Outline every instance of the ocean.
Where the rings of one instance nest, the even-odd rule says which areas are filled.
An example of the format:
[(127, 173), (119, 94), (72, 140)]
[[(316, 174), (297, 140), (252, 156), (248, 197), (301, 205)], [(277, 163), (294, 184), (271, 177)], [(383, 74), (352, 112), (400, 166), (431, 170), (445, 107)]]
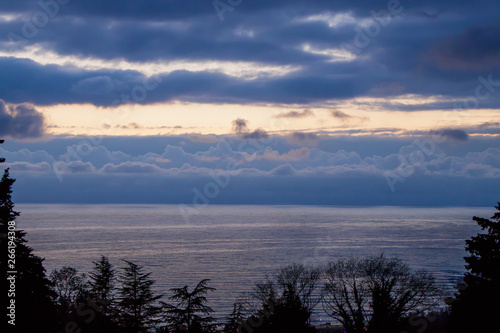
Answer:
[[(45, 258), (44, 265), (48, 273), (57, 268), (71, 266), (86, 274), (92, 267), (92, 263), (105, 254), (116, 267), (123, 267), (123, 259), (142, 265), (156, 282), (154, 290), (165, 295), (163, 300), (168, 302), (169, 289), (189, 285), (192, 289), (201, 279), (211, 279), (209, 285), (218, 290), (208, 295), (209, 305), (214, 308), (216, 317), (223, 318), (231, 312), (233, 302), (244, 292), (250, 291), (255, 283), (291, 262), (320, 266), (338, 258), (383, 254), (401, 258), (414, 269), (424, 268), (432, 272), (443, 286), (450, 290), (464, 272), (465, 240), (481, 230), (472, 220), (473, 215), (490, 218), (494, 213), (494, 208), (477, 207), (451, 208), (295, 206), (212, 205), (198, 209), (186, 219), (176, 205), (90, 205), (18, 204), (15, 209), (22, 213), (17, 220), (17, 227), (26, 230), (29, 244), (37, 255)], [(314, 315), (314, 323), (332, 321), (319, 309)]]

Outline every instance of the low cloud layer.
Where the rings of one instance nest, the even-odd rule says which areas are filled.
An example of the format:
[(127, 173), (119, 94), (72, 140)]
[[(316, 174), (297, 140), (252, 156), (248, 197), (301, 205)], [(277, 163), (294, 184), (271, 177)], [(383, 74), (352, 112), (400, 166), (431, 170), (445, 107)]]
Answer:
[[(0, 148), (0, 156), (6, 157), (6, 167), (10, 167), (13, 175), (21, 181), (21, 201), (66, 202), (70, 201), (93, 202), (95, 194), (104, 201), (144, 202), (145, 198), (164, 203), (192, 203), (195, 188), (202, 192), (207, 184), (213, 183), (220, 187), (218, 195), (210, 199), (211, 203), (370, 204), (453, 205), (452, 198), (444, 195), (453, 187), (461, 199), (460, 205), (489, 204), (480, 200), (495, 200), (496, 190), (500, 184), (500, 147), (491, 148), (493, 139), (458, 141), (454, 138), (438, 135), (417, 137), (410, 139), (350, 138), (323, 138), (311, 133), (297, 133), (289, 137), (270, 136), (263, 140), (229, 137), (219, 137), (216, 143), (177, 137), (167, 138), (157, 142), (172, 142), (163, 148), (152, 141), (149, 149), (133, 153), (127, 141), (114, 139), (108, 142), (113, 149), (102, 144), (94, 145), (89, 141), (73, 139), (45, 145), (43, 149), (7, 149), (9, 143)], [(42, 183), (55, 191), (43, 199), (29, 194), (38, 192)], [(88, 189), (86, 198), (80, 190), (95, 183), (97, 194)], [(480, 183), (484, 188), (481, 196), (475, 197)], [(307, 140), (314, 141), (315, 145), (297, 145)], [(169, 195), (174, 184), (178, 197)], [(109, 198), (101, 198), (101, 193), (109, 193)], [(35, 176), (38, 182), (29, 182)], [(131, 185), (134, 191), (126, 192)], [(439, 192), (443, 197), (437, 198)]]

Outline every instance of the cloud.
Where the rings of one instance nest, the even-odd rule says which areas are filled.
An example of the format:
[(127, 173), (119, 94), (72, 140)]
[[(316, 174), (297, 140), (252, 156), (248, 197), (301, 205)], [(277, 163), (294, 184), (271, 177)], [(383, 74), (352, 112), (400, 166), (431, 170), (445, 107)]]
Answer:
[(468, 141), (469, 139), (469, 135), (464, 130), (460, 129), (443, 129), (441, 130), (431, 131), (431, 134), (437, 135), (458, 141)]
[[(23, 19), (42, 9), (37, 0), (29, 0), (12, 6), (0, 1), (4, 13), (15, 13), (7, 20), (0, 20), (0, 50), (4, 56), (0, 58), (0, 95), (8, 103), (32, 103), (38, 105), (89, 103), (99, 106), (110, 106), (127, 103), (121, 96), (128, 96), (131, 103), (148, 104), (172, 101), (251, 104), (258, 103), (278, 103), (295, 107), (330, 105), (332, 101), (362, 97), (390, 97), (405, 94), (425, 97), (442, 96), (441, 105), (431, 103), (420, 107), (436, 110), (456, 100), (471, 95), (477, 83), (478, 69), (487, 70), (498, 81), (498, 33), (500, 26), (495, 18), (500, 14), (499, 7), (485, 0), (473, 3), (426, 0), (404, 4), (402, 13), (395, 16), (379, 35), (369, 38), (369, 42), (346, 60), (333, 62), (331, 54), (309, 52), (313, 50), (341, 50), (346, 45), (354, 45), (358, 31), (368, 28), (367, 23), (375, 24), (370, 13), (387, 10), (387, 2), (356, 2), (341, 0), (334, 4), (321, 1), (278, 1), (249, 4), (227, 13), (224, 24), (214, 24), (219, 18), (211, 3), (196, 6), (155, 0), (145, 3), (109, 1), (105, 9), (95, 1), (86, 2), (87, 6), (72, 3), (59, 11), (56, 19), (37, 31), (36, 36), (15, 45), (24, 53), (14, 52), (8, 36), (13, 32), (22, 37)], [(247, 75), (248, 67), (257, 68), (275, 67), (282, 69), (280, 73), (269, 72), (265, 75)], [(493, 94), (480, 108), (500, 108), (500, 97)], [(419, 104), (411, 103), (401, 107), (404, 111), (418, 108)], [(301, 117), (304, 112), (292, 111), (286, 117)], [(67, 65), (60, 57), (70, 58), (73, 65)], [(155, 72), (156, 76), (150, 78), (146, 72)], [(122, 59), (132, 66), (120, 65)], [(279, 15), (285, 7), (287, 16)], [(30, 81), (20, 79), (29, 75)]]
[(20, 161), (16, 161), (18, 162), (10, 163), (5, 163), (4, 166), (8, 168), (13, 172), (20, 172), (41, 173), (47, 173), (51, 171), (52, 169), (50, 164), (46, 162), (36, 163), (32, 163)]
[(311, 110), (307, 109), (306, 110), (300, 111), (292, 111), (284, 113), (280, 113), (280, 114), (274, 116), (274, 118), (303, 118), (307, 117), (314, 116), (314, 114)]
[[(500, 148), (490, 148), (496, 142), (494, 138), (485, 137), (456, 144), (437, 143), (433, 146), (428, 144), (429, 137), (423, 136), (409, 139), (368, 137), (324, 137), (315, 148), (297, 147), (287, 142), (288, 138), (275, 136), (265, 145), (244, 145), (247, 141), (229, 136), (214, 144), (192, 142), (180, 136), (161, 138), (143, 138), (142, 151), (135, 151), (125, 138), (111, 138), (107, 141), (114, 149), (99, 146), (92, 149), (80, 143), (69, 145), (70, 149), (60, 156), (56, 152), (71, 143), (82, 139), (67, 139), (40, 144), (30, 143), (31, 147), (43, 147), (52, 153), (42, 150), (21, 149), (15, 152), (5, 149), (16, 144), (9, 139), (0, 150), (0, 156), (5, 156), (20, 189), (22, 202), (93, 202), (98, 199), (103, 202), (174, 202), (191, 203), (193, 196), (193, 187), (202, 190), (207, 183), (213, 182), (216, 174), (221, 179), (229, 178), (229, 183), (211, 203), (225, 203), (376, 204), (430, 204), (434, 205), (451, 204), (450, 188), (463, 194), (469, 205), (481, 204), (480, 200), (492, 200), (500, 183)], [(384, 176), (388, 172), (398, 173), (403, 161), (412, 161), (412, 172), (399, 183), (393, 195)], [(42, 198), (30, 194), (43, 190), (46, 195)], [(483, 188), (480, 197), (475, 196), (478, 189)], [(82, 154), (81, 159), (75, 160), (75, 154)], [(161, 144), (171, 143), (161, 150)], [(427, 142), (425, 151), (422, 147), (422, 142)], [(176, 188), (174, 196), (169, 189)]]
[(286, 153), (281, 154), (277, 151), (273, 150), (267, 147), (263, 152), (260, 152), (251, 158), (255, 160), (283, 161), (287, 162), (294, 161), (298, 161), (307, 159), (310, 155), (309, 149), (305, 148), (297, 149), (293, 149)]
[(89, 162), (97, 168), (102, 168), (105, 164), (114, 163), (121, 163), (129, 161), (134, 158), (132, 156), (121, 151), (109, 151), (105, 146), (95, 146), (88, 142), (84, 142), (67, 146), (65, 153), (58, 158), (68, 164), (74, 161)]
[(239, 134), (243, 133), (248, 132), (247, 121), (247, 120), (239, 118), (232, 121), (233, 127), (233, 132)]
[(346, 119), (351, 118), (351, 116), (341, 111), (337, 110), (332, 110), (331, 112), (331, 116), (335, 118), (342, 119)]
[(307, 146), (312, 147), (317, 146), (319, 140), (319, 136), (318, 135), (314, 133), (294, 132), (288, 136), (287, 139), (288, 142), (294, 144), (302, 146)]
[(102, 172), (107, 173), (128, 173), (132, 174), (157, 173), (163, 171), (159, 166), (153, 165), (140, 162), (125, 162), (117, 165), (111, 164), (106, 164), (101, 170)]
[(39, 112), (31, 106), (26, 104), (9, 104), (0, 99), (0, 136), (8, 136), (19, 139), (25, 139), (38, 138), (44, 135), (46, 126), (43, 114)]
[(123, 129), (139, 129), (144, 127), (140, 125), (135, 122), (133, 122), (126, 125), (116, 125), (116, 127), (119, 127)]
[(207, 134), (209, 135), (204, 134), (200, 134), (192, 133), (193, 134), (188, 134), (187, 137), (190, 141), (194, 142), (203, 143), (215, 143), (221, 140), (215, 135), (213, 135)]
[[(60, 170), (66, 170), (70, 173), (80, 172), (95, 173), (182, 173), (187, 171), (206, 174), (213, 170), (225, 169), (231, 164), (242, 170), (252, 170), (252, 174), (264, 175), (283, 165), (291, 165), (297, 175), (311, 175), (317, 173), (337, 173), (352, 170), (383, 175), (386, 172), (396, 170), (404, 161), (415, 160), (415, 156), (424, 158), (415, 162), (415, 167), (422, 172), (437, 173), (444, 175), (452, 175), (467, 176), (467, 167), (473, 164), (482, 166), (483, 170), (490, 169), (483, 175), (495, 175), (496, 169), (500, 170), (500, 148), (489, 148), (487, 143), (477, 146), (477, 151), (469, 152), (472, 143), (466, 142), (467, 147), (459, 149), (456, 145), (447, 145), (443, 143), (424, 146), (428, 149), (432, 148), (432, 152), (425, 151), (423, 155), (417, 153), (422, 151), (421, 140), (430, 140), (425, 137), (401, 146), (401, 139), (392, 139), (393, 144), (380, 142), (370, 143), (373, 139), (352, 139), (342, 144), (346, 149), (338, 149), (324, 150), (342, 142), (339, 138), (322, 141), (322, 148), (297, 148), (287, 143), (288, 138), (273, 137), (267, 144), (250, 144), (244, 139), (225, 138), (214, 145), (204, 145), (205, 148), (197, 148), (198, 143), (185, 144), (185, 148), (169, 144), (162, 153), (152, 152), (131, 155), (119, 150), (110, 151), (104, 146), (91, 147), (87, 144), (76, 144), (68, 146), (67, 151), (56, 159), (45, 151), (32, 152), (26, 148), (13, 153), (3, 148), (0, 152), (10, 163), (21, 162), (34, 165), (42, 163), (50, 165), (58, 163)], [(385, 153), (379, 148), (371, 149), (384, 144), (388, 147)], [(121, 149), (127, 149), (127, 144), (123, 141)], [(351, 145), (358, 140), (359, 144)], [(195, 150), (190, 152), (184, 149)]]
[(296, 174), (296, 170), (289, 164), (284, 164), (286, 165), (281, 165), (270, 171), (269, 175), (284, 176), (294, 176), (292, 175)]
[(89, 162), (75, 161), (67, 162), (61, 161), (57, 161), (50, 169), (55, 174), (59, 174), (64, 173), (62, 174), (85, 173), (93, 173), (97, 171), (94, 165)]
[(248, 127), (248, 121), (244, 119), (239, 118), (232, 121), (233, 127), (233, 132), (237, 134), (241, 138), (245, 140), (261, 140), (269, 138), (269, 134), (264, 130), (262, 129), (258, 129), (251, 132), (250, 131)]
[(269, 135), (265, 130), (261, 129), (257, 129), (257, 130), (250, 132), (241, 134), (241, 137), (246, 140), (259, 140), (268, 139), (269, 137)]
[(126, 84), (110, 77), (111, 76), (96, 76), (82, 79), (77, 82), (71, 87), (70, 91), (78, 94), (92, 96), (94, 95), (97, 96), (104, 94), (110, 94), (125, 87), (126, 89)]
[(447, 39), (441, 42), (433, 48), (431, 55), (433, 60), (441, 67), (448, 70), (467, 70), (471, 69), (480, 71), (487, 70), (500, 66), (500, 25), (497, 21), (494, 25), (483, 25), (479, 22), (480, 25), (474, 25), (469, 27), (461, 34)]

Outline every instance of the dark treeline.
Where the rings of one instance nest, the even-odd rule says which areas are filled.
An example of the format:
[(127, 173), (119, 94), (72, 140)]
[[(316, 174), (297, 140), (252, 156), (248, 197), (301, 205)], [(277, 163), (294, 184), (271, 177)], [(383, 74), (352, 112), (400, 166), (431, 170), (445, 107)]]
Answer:
[[(243, 294), (234, 302), (233, 309), (225, 319), (215, 318), (213, 309), (209, 305), (210, 294), (214, 289), (207, 278), (194, 286), (179, 286), (170, 289), (168, 295), (156, 294), (154, 287), (155, 281), (143, 266), (124, 259), (119, 267), (113, 266), (105, 255), (95, 259), (91, 272), (82, 273), (71, 267), (62, 267), (51, 272), (48, 276), (43, 266), (43, 259), (33, 254), (33, 249), (27, 246), (26, 233), (15, 228), (16, 213), (11, 197), (13, 181), (7, 168), (0, 182), (0, 230), (1, 250), (0, 263), (2, 275), (0, 285), (2, 292), (2, 326), (6, 332), (62, 332), (66, 333), (103, 332), (154, 332), (203, 333), (207, 332), (244, 333), (346, 332), (391, 333), (454, 332), (500, 332), (496, 317), (500, 312), (500, 202), (496, 208), (498, 212), (490, 219), (473, 217), (484, 232), (466, 241), (466, 250), (471, 254), (465, 258), (467, 271), (454, 296), (445, 298), (431, 273), (424, 270), (414, 271), (400, 259), (381, 255), (363, 258), (338, 259), (322, 267), (313, 267), (292, 263), (256, 282), (251, 291)], [(324, 311), (338, 326), (328, 327), (313, 327), (311, 322), (313, 311)]]
[(311, 322), (312, 311), (318, 306), (323, 307), (325, 312), (344, 326), (348, 332), (401, 332), (410, 324), (410, 316), (434, 309), (439, 303), (439, 291), (432, 276), (424, 270), (414, 273), (399, 259), (380, 256), (370, 258), (339, 260), (322, 269), (293, 264), (285, 267), (255, 284), (253, 291), (244, 294), (233, 304), (233, 310), (224, 321), (217, 321), (212, 315), (213, 309), (207, 305), (207, 294), (216, 289), (209, 287), (209, 280), (202, 280), (194, 287), (171, 288), (168, 302), (161, 301), (163, 295), (156, 295), (152, 288), (154, 281), (142, 267), (126, 260), (117, 271), (103, 255), (88, 275), (78, 273), (74, 268), (64, 267), (51, 273), (50, 277), (55, 295), (54, 301), (58, 320), (57, 326), (60, 330), (88, 332), (144, 332), (148, 331), (181, 333), (210, 332), (314, 332)]

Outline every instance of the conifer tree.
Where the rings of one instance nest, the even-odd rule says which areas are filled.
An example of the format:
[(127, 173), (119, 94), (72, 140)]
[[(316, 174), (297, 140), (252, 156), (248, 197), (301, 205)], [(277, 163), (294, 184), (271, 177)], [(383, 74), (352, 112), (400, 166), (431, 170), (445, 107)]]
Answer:
[(89, 308), (95, 310), (93, 320), (88, 325), (93, 333), (98, 333), (102, 332), (108, 333), (117, 331), (116, 292), (116, 271), (106, 256), (102, 256), (99, 260), (93, 262), (94, 266), (93, 270), (88, 274), (89, 278), (89, 298), (87, 301)]
[(96, 262), (93, 262), (94, 266), (94, 270), (89, 273), (90, 294), (93, 301), (97, 302), (101, 306), (103, 315), (108, 316), (110, 315), (115, 302), (115, 285), (116, 271), (106, 256), (101, 256), (100, 260)]
[(118, 304), (120, 325), (128, 332), (144, 332), (153, 327), (158, 323), (158, 315), (161, 309), (156, 303), (163, 295), (155, 295), (152, 286), (155, 282), (150, 277), (151, 273), (145, 273), (142, 266), (137, 265), (131, 262), (124, 260), (126, 266), (122, 268), (122, 273), (119, 278), (121, 284), (118, 297)]
[(497, 318), (500, 311), (499, 301), (500, 297), (500, 203), (495, 207), (498, 212), (492, 216), (491, 220), (474, 216), (473, 219), (485, 233), (480, 233), (466, 241), (466, 250), (471, 254), (465, 258), (467, 272), (464, 277), (464, 283), (456, 295), (456, 299), (451, 301), (451, 312), (449, 320), (449, 331), (458, 333), (463, 332), (495, 332), (500, 331), (500, 325)]
[(170, 290), (174, 294), (169, 298), (177, 303), (174, 305), (170, 305), (163, 303), (166, 313), (166, 318), (171, 332), (180, 333), (194, 333), (213, 332), (215, 328), (215, 319), (209, 315), (213, 313), (213, 309), (206, 304), (207, 300), (205, 294), (216, 289), (208, 286), (209, 279), (204, 279), (198, 283), (196, 287), (190, 292), (187, 285), (181, 288), (174, 288)]
[(230, 315), (226, 318), (226, 322), (224, 326), (223, 332), (226, 333), (236, 333), (240, 330), (241, 330), (242, 325), (245, 321), (246, 318), (245, 313), (245, 308), (243, 303), (238, 301), (233, 304), (233, 309)]
[[(33, 254), (33, 249), (27, 245), (26, 232), (17, 228), (16, 219), (20, 214), (14, 210), (14, 204), (11, 196), (14, 179), (10, 178), (9, 169), (5, 169), (0, 183), (0, 288), (2, 295), (2, 326), (7, 325), (8, 331), (16, 332), (48, 332), (52, 329), (55, 319), (55, 311), (52, 301), (54, 294), (51, 288), (51, 284), (46, 276), (46, 272), (42, 264), (43, 259)], [(7, 314), (11, 314), (8, 319), (12, 318), (14, 325), (6, 323)], [(8, 307), (15, 307), (15, 310), (7, 309)], [(6, 159), (0, 158), (0, 164)], [(10, 304), (14, 300), (14, 306)], [(0, 140), (0, 144), (5, 141)]]

